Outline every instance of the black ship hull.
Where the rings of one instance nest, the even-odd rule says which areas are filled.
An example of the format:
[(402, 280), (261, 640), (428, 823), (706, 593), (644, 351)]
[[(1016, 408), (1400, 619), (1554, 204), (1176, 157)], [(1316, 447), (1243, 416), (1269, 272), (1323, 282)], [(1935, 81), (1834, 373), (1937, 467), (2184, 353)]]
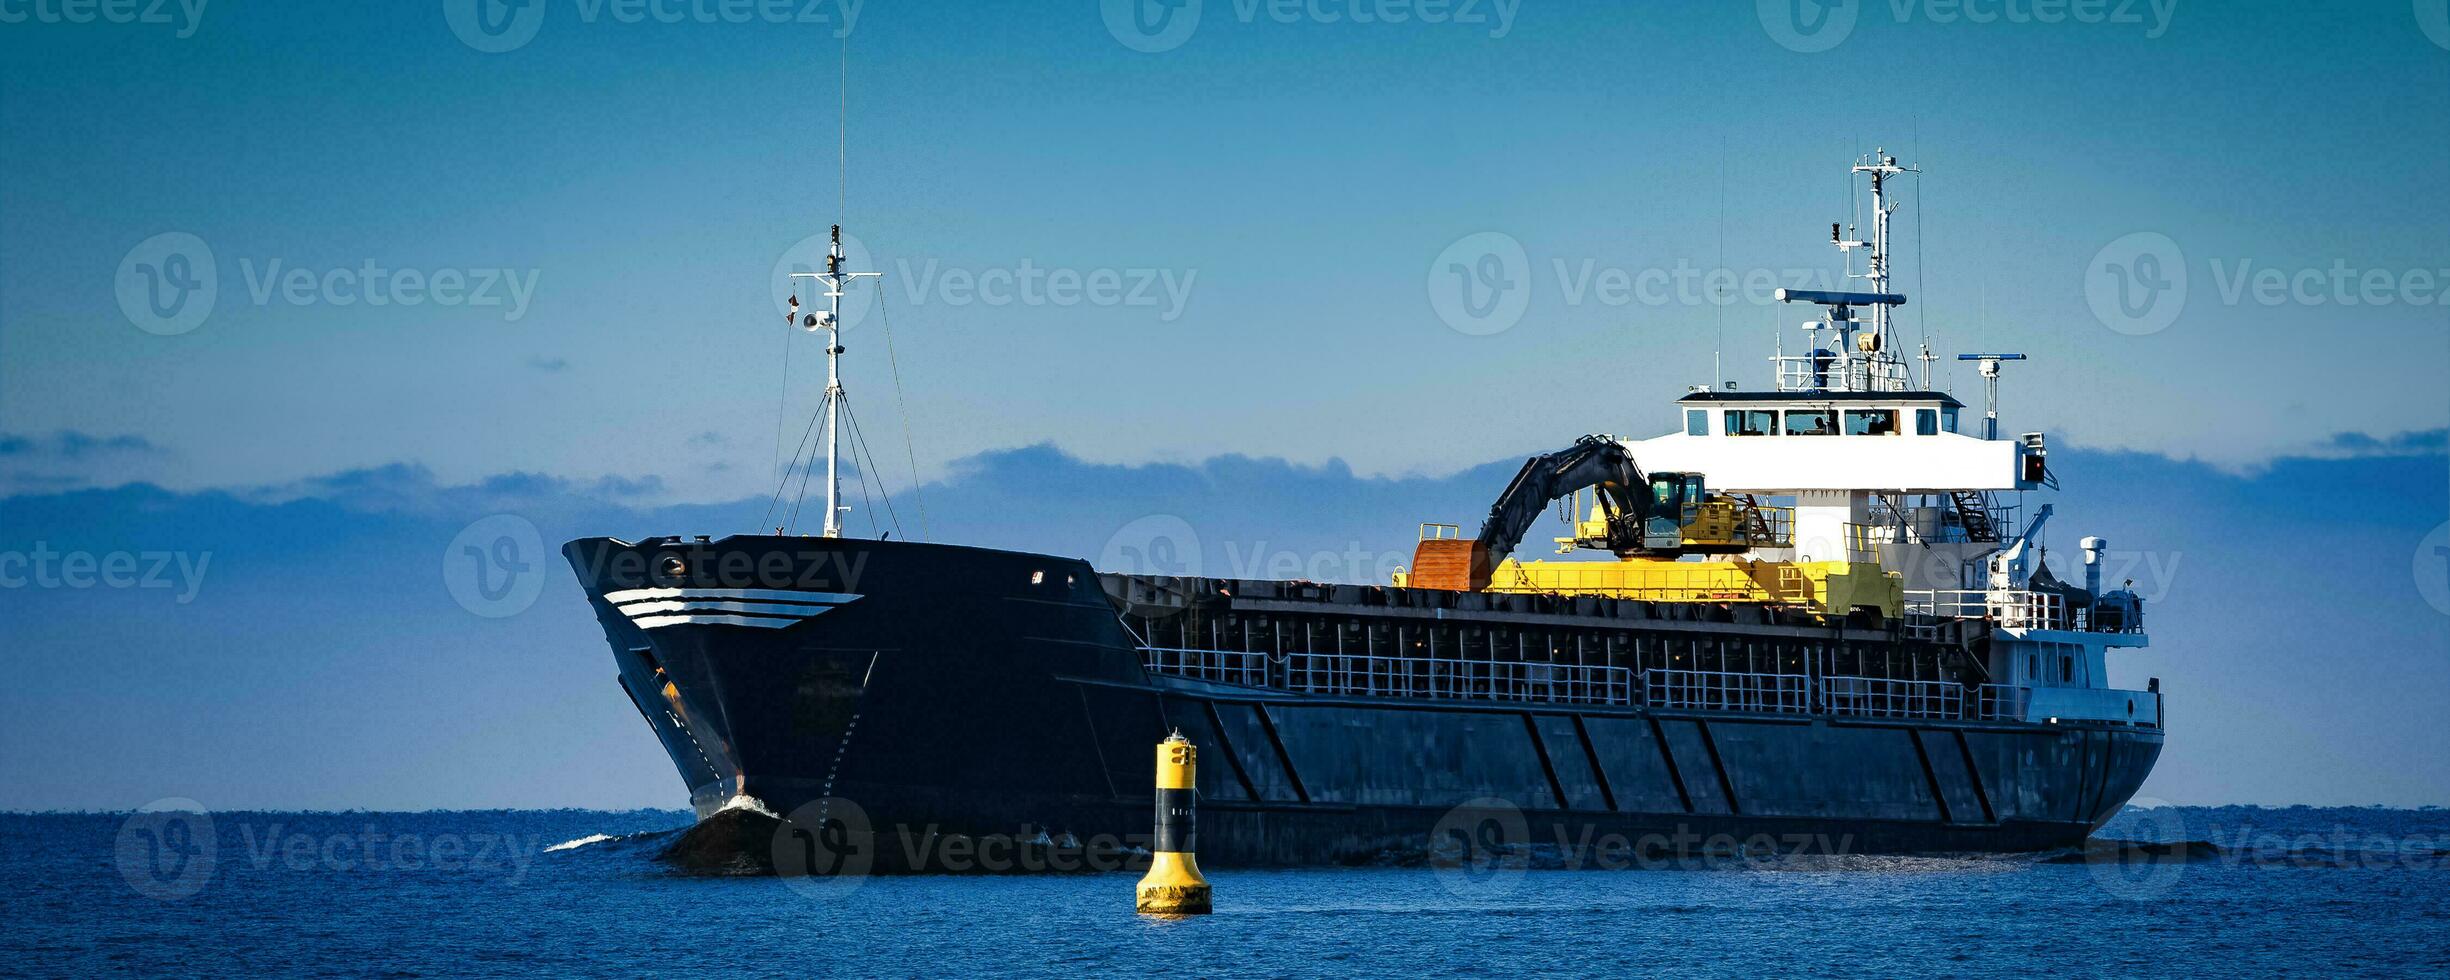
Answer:
[[(1143, 641), (1091, 566), (1075, 559), (932, 544), (792, 537), (736, 537), (716, 541), (583, 539), (564, 546), (613, 647), (621, 685), (666, 748), (703, 819), (746, 797), (781, 815), (820, 800), (903, 842), (877, 848), (896, 870), (957, 870), (925, 841), (965, 840), (963, 861), (995, 860), (969, 848), (988, 840), (1097, 850), (1099, 840), (1144, 846), (1150, 829), (1152, 746), (1176, 728), (1201, 747), (1199, 861), (1216, 866), (1347, 864), (1431, 851), (1453, 832), (1485, 839), (1484, 820), (1531, 845), (1632, 847), (1635, 853), (1822, 849), (1858, 853), (2025, 851), (2075, 846), (2136, 793), (2163, 742), (2158, 727), (1935, 718), (1879, 718), (1758, 710), (1684, 710), (1641, 704), (1299, 692), (1158, 673), (1144, 667)], [(1637, 603), (1573, 604), (1526, 613), (1445, 608), (1452, 598), (1253, 582), (1310, 601), (1242, 599), (1244, 608), (1286, 607), (1312, 616), (1404, 616), (1436, 624), (1505, 620), (1605, 629), (1674, 629), (1721, 639), (1799, 637), (1895, 644), (1893, 632), (1676, 618), (1695, 614)]]

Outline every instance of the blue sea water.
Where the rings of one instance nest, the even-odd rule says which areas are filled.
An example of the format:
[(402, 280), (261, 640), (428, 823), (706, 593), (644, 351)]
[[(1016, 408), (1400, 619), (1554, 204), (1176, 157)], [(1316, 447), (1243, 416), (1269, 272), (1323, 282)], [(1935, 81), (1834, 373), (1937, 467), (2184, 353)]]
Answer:
[(845, 892), (820, 894), (774, 878), (691, 877), (666, 870), (651, 855), (690, 821), (680, 812), (217, 813), (204, 821), (102, 814), (0, 815), (0, 973), (203, 975), (326, 974), (408, 976), (571, 974), (923, 976), (1469, 974), (2190, 976), (2450, 973), (2450, 810), (2160, 808), (2127, 811), (2099, 836), (2188, 845), (2118, 853), (1943, 857), (1826, 856), (1667, 869), (1487, 871), (1410, 867), (1215, 873), (1216, 915), (1168, 922), (1132, 915), (1133, 875), (864, 879)]

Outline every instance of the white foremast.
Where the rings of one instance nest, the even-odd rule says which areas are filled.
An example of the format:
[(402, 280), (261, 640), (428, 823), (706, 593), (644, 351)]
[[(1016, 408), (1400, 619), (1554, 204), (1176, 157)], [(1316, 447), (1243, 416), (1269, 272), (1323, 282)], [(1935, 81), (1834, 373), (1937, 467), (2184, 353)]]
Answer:
[(825, 272), (793, 273), (792, 279), (815, 279), (825, 284), (828, 310), (821, 314), (809, 314), (801, 322), (796, 294), (791, 297), (789, 320), (813, 332), (822, 328), (828, 335), (828, 380), (822, 407), (826, 430), (826, 505), (822, 536), (832, 538), (841, 536), (841, 516), (844, 510), (840, 494), (839, 461), (840, 416), (845, 396), (840, 373), (840, 356), (845, 350), (840, 341), (841, 301), (846, 283), (861, 278), (881, 277), (882, 272), (846, 272), (841, 268), (844, 259), (840, 225), (833, 225)]

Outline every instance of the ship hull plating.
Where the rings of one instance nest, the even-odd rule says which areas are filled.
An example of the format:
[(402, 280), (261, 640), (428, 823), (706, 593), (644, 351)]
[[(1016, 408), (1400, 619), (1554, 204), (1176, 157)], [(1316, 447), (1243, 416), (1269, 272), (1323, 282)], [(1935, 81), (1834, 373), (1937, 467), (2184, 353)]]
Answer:
[(1631, 706), (1307, 695), (1151, 674), (1090, 566), (1077, 560), (934, 544), (745, 536), (715, 542), (579, 540), (565, 547), (613, 646), (621, 685), (661, 740), (704, 818), (745, 796), (782, 815), (821, 799), (901, 843), (877, 848), (891, 870), (945, 870), (930, 841), (1147, 842), (1152, 802), (1149, 747), (1177, 728), (1201, 747), (1199, 859), (1212, 866), (1345, 864), (1427, 853), (1454, 840), (1554, 847), (1567, 858), (1771, 850), (1870, 853), (2040, 850), (2075, 845), (2132, 797), (2157, 758), (2163, 737), (2156, 728), (1661, 710)]

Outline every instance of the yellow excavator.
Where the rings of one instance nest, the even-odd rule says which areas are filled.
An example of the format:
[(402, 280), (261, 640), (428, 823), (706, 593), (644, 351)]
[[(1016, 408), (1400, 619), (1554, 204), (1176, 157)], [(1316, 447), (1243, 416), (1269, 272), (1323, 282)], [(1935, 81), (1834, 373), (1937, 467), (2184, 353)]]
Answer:
[[(1710, 493), (1702, 473), (1642, 471), (1618, 438), (1590, 434), (1566, 449), (1530, 458), (1493, 505), (1475, 538), (1464, 539), (1453, 525), (1426, 525), (1410, 571), (1395, 577), (1397, 587), (1475, 591), (1583, 594), (1673, 602), (1742, 602), (1796, 605), (1837, 616), (1864, 607), (1895, 616), (1902, 607), (1902, 581), (1873, 562), (1807, 562), (1757, 561), (1744, 556), (1757, 549), (1792, 547), (1790, 514), (1743, 497)], [(1588, 489), (1595, 500), (1587, 519), (1575, 522), (1573, 535), (1557, 539), (1564, 550), (1584, 548), (1611, 551), (1618, 561), (1518, 562), (1508, 557), (1553, 501), (1578, 498)], [(1678, 558), (1726, 555), (1723, 561), (1684, 562)]]

